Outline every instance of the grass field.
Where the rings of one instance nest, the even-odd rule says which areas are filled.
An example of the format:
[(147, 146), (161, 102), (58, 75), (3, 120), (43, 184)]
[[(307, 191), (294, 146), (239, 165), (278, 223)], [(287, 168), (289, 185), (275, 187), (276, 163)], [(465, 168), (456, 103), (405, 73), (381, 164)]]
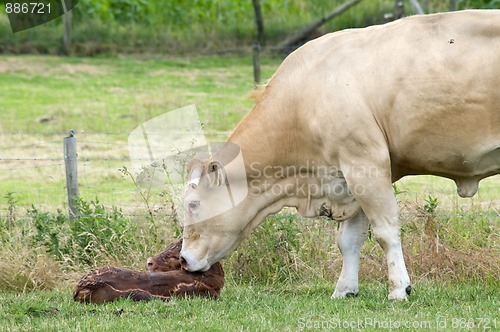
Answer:
[[(0, 177), (3, 192), (16, 192), (20, 207), (38, 203), (49, 207), (56, 200), (61, 207), (64, 202), (64, 170), (62, 160), (28, 161), (23, 159), (62, 159), (62, 139), (73, 128), (76, 132), (81, 160), (93, 159), (80, 165), (81, 185), (87, 189), (82, 191), (83, 196), (92, 199), (97, 195), (106, 202), (116, 204), (124, 199), (130, 202), (134, 188), (131, 182), (121, 177), (118, 168), (128, 164), (127, 138), (130, 131), (143, 122), (157, 115), (194, 103), (205, 126), (205, 131), (212, 139), (225, 140), (229, 132), (250, 108), (253, 102), (244, 96), (253, 89), (251, 58), (195, 58), (129, 59), (125, 58), (99, 59), (40, 57), (27, 56), (13, 57), (0, 57), (0, 74), (2, 78), (2, 87), (0, 91), (0, 158), (22, 159), (2, 163)], [(264, 75), (269, 77), (281, 59), (264, 60), (263, 67)], [(30, 181), (35, 181), (38, 185), (34, 188)], [(103, 186), (114, 190), (103, 191)], [(101, 159), (126, 159), (116, 161)]]
[(353, 330), (462, 331), (498, 330), (500, 322), (498, 318), (498, 291), (493, 288), (471, 285), (417, 284), (415, 294), (409, 302), (392, 302), (387, 300), (384, 286), (373, 284), (363, 286), (364, 292), (357, 298), (351, 298), (335, 301), (328, 299), (332, 287), (323, 284), (307, 285), (283, 285), (279, 287), (248, 286), (228, 285), (220, 300), (193, 299), (187, 300), (176, 299), (166, 304), (160, 301), (140, 303), (123, 300), (103, 305), (90, 305), (76, 304), (72, 301), (70, 292), (43, 292), (23, 294), (0, 293), (0, 331), (140, 331), (248, 331)]
[[(371, 331), (370, 321), (431, 324), (426, 329), (439, 330), (438, 324), (446, 324), (446, 329), (479, 330), (493, 325), (499, 314), (500, 282), (500, 180), (498, 176), (482, 182), (478, 195), (471, 199), (458, 198), (452, 181), (431, 177), (414, 177), (403, 179), (396, 184), (401, 210), (404, 249), (415, 290), (410, 302), (396, 303), (386, 301), (386, 273), (381, 250), (373, 239), (369, 239), (363, 249), (361, 272), (362, 290), (359, 298), (336, 301), (329, 300), (342, 262), (333, 240), (338, 225), (319, 219), (301, 219), (288, 209), (269, 219), (224, 262), (227, 275), (227, 284), (219, 301), (195, 300), (175, 300), (168, 304), (159, 302), (143, 303), (119, 302), (101, 306), (88, 306), (72, 303), (70, 290), (81, 275), (96, 265), (111, 263), (142, 270), (146, 257), (160, 251), (174, 234), (172, 222), (154, 212), (155, 225), (143, 225), (147, 211), (132, 182), (118, 171), (128, 156), (126, 143), (128, 133), (142, 122), (167, 111), (195, 103), (211, 140), (223, 140), (254, 103), (245, 97), (253, 88), (250, 57), (129, 58), (63, 58), (40, 56), (0, 56), (0, 253), (4, 259), (0, 264), (0, 330), (136, 330), (239, 330), (296, 330), (326, 321), (324, 329), (334, 328), (336, 322), (361, 322)], [(104, 205), (122, 207), (143, 233), (130, 233), (137, 246), (115, 240), (116, 252), (101, 251), (92, 263), (82, 263), (69, 254), (60, 259), (55, 258), (42, 246), (30, 242), (34, 233), (33, 219), (25, 213), (32, 205), (53, 215), (57, 209), (66, 209), (61, 140), (73, 128), (79, 143), (81, 194), (87, 201), (98, 197)], [(264, 77), (269, 78), (281, 62), (281, 58), (264, 58)], [(438, 205), (430, 212), (424, 208), (428, 198), (438, 198)], [(162, 200), (156, 196), (152, 198), (153, 208), (161, 208)], [(153, 227), (159, 238), (151, 239), (147, 230)]]

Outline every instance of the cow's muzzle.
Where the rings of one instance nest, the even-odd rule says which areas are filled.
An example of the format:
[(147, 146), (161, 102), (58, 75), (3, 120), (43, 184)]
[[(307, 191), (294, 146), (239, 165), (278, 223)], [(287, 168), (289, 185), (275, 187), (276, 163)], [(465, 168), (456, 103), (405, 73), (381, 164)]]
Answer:
[(208, 263), (206, 258), (201, 260), (198, 260), (192, 256), (189, 252), (184, 251), (180, 251), (180, 260), (182, 268), (187, 271), (192, 272), (198, 271), (205, 272), (210, 269), (210, 265)]

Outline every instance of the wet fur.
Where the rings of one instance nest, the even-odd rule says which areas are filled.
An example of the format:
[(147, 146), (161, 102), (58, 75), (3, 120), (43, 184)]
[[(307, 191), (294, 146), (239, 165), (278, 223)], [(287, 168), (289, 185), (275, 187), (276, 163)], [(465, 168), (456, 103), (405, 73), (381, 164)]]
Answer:
[(106, 266), (93, 271), (83, 277), (78, 284), (73, 296), (75, 301), (87, 303), (101, 303), (110, 302), (120, 298), (129, 298), (136, 301), (148, 301), (156, 298), (166, 301), (173, 297), (192, 297), (196, 296), (218, 298), (224, 283), (224, 274), (222, 266), (219, 262), (215, 264), (206, 272), (188, 272), (182, 269), (178, 256), (182, 246), (182, 239), (171, 244), (161, 253), (148, 259), (148, 271), (142, 272), (134, 271), (126, 268)]

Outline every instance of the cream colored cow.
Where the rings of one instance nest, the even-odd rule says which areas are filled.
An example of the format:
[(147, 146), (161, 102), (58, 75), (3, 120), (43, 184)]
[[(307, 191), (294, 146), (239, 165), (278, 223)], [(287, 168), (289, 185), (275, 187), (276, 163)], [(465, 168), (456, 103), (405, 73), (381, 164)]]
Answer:
[[(411, 290), (410, 281), (402, 254), (397, 204), (391, 184), (405, 175), (432, 174), (455, 180), (460, 197), (469, 197), (475, 195), (480, 180), (500, 173), (500, 10), (479, 10), (408, 17), (389, 24), (332, 33), (307, 43), (286, 58), (257, 100), (253, 109), (240, 123), (228, 140), (238, 146), (244, 162), (244, 170), (239, 170), (226, 161), (217, 160), (225, 153), (220, 152), (210, 161), (191, 161), (190, 184), (184, 198), (187, 211), (182, 254), (185, 269), (207, 271), (211, 265), (230, 254), (246, 236), (270, 214), (278, 212), (285, 206), (294, 207), (304, 216), (311, 217), (323, 214), (342, 222), (336, 241), (343, 256), (343, 265), (333, 298), (342, 297), (358, 293), (358, 266), (361, 247), (366, 237), (369, 223), (385, 254), (388, 267), (389, 299), (406, 299)], [(249, 192), (240, 201), (222, 199), (221, 192), (236, 192), (244, 184)]]

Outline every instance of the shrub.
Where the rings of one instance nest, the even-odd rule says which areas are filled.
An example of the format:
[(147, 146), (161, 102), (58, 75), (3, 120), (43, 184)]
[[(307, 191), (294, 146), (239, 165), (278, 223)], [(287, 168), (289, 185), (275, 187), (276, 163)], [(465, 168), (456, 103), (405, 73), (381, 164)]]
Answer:
[[(69, 250), (67, 243), (67, 239), (64, 234), (68, 234), (69, 227), (66, 215), (65, 217), (59, 209), (56, 215), (52, 215), (47, 212), (41, 212), (32, 205), (32, 209), (28, 211), (28, 215), (32, 218), (33, 225), (35, 228), (35, 234), (31, 236), (31, 243), (36, 246), (43, 246), (48, 253), (62, 261), (64, 256), (69, 255)], [(62, 241), (66, 242), (61, 246)]]
[(59, 210), (56, 215), (38, 211), (34, 206), (29, 212), (35, 228), (35, 234), (31, 236), (32, 244), (45, 247), (47, 252), (59, 260), (75, 260), (92, 266), (100, 256), (109, 257), (123, 256), (126, 250), (132, 250), (136, 245), (135, 236), (138, 228), (128, 219), (124, 217), (122, 211), (114, 207), (109, 211), (97, 200), (89, 202), (78, 200), (77, 205), (78, 216), (70, 219)]

